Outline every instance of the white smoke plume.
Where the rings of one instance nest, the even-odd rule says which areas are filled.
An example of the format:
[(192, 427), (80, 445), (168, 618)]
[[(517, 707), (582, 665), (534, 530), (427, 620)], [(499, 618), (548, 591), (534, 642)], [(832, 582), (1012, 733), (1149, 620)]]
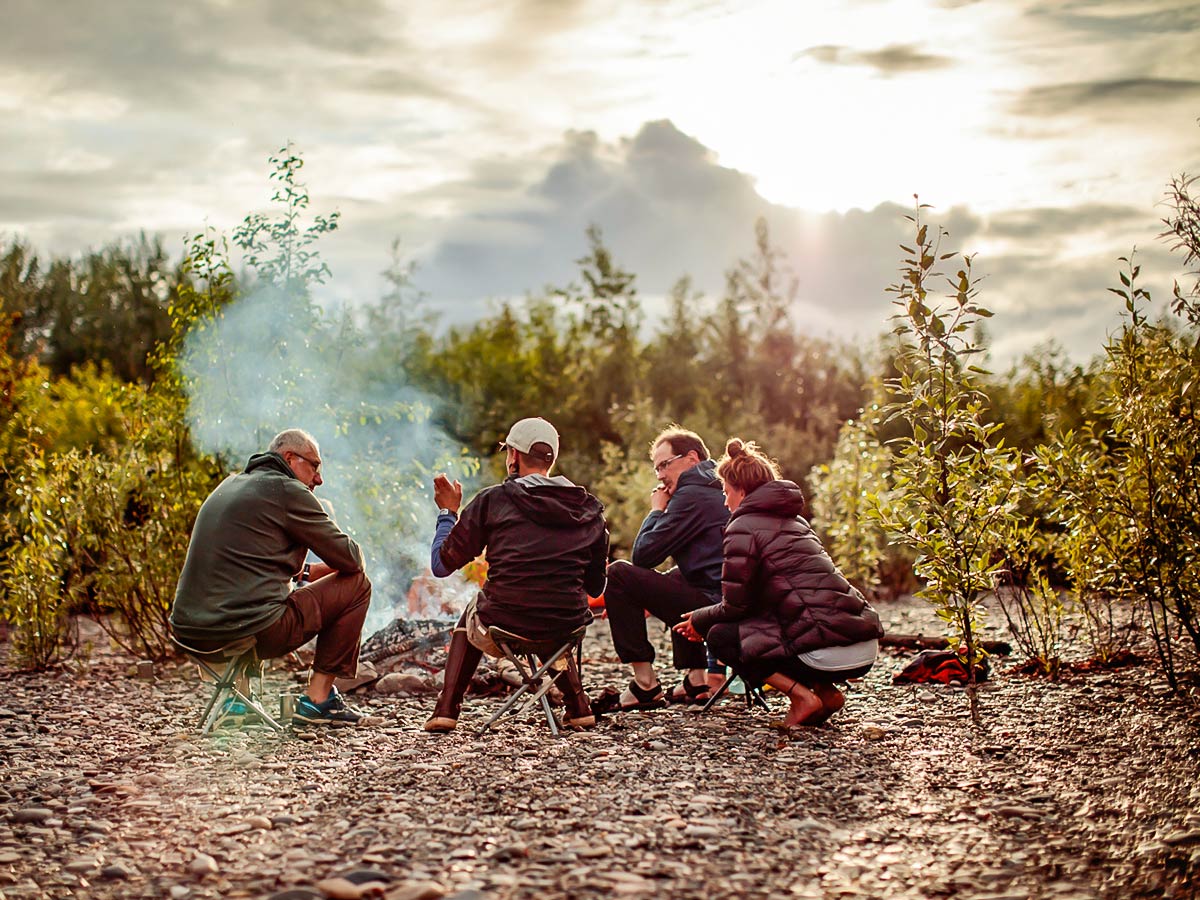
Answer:
[[(345, 320), (335, 325), (306, 302), (296, 302), (276, 290), (259, 290), (232, 303), (217, 320), (200, 324), (189, 334), (181, 362), (189, 393), (189, 421), (197, 448), (220, 457), (230, 467), (238, 470), (252, 453), (264, 451), (274, 435), (285, 428), (300, 427), (312, 433), (321, 446), (323, 484), (316, 493), (331, 500), (338, 524), (362, 545), (375, 589), (366, 634), (388, 623), (395, 615), (452, 617), (459, 611), (440, 602), (420, 602), (410, 611), (407, 596), (411, 582), (427, 569), (436, 513), (432, 498), (432, 477), (441, 470), (466, 480), (476, 468), (464, 448), (432, 423), (437, 401), (407, 382), (399, 362), (375, 336)], [(440, 592), (459, 606), (471, 592), (466, 582), (459, 577)]]

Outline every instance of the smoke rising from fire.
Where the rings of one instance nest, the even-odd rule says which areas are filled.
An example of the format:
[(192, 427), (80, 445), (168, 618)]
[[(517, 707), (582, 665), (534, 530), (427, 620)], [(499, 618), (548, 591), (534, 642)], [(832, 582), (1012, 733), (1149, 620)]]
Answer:
[[(275, 290), (258, 290), (232, 303), (217, 320), (203, 323), (190, 332), (180, 361), (189, 394), (189, 422), (197, 448), (220, 457), (231, 469), (240, 469), (251, 454), (264, 451), (275, 433), (293, 426), (311, 432), (320, 445), (323, 481), (316, 494), (332, 502), (337, 523), (362, 546), (374, 588), (366, 634), (386, 624), (396, 615), (410, 616), (405, 596), (413, 579), (426, 571), (436, 514), (432, 498), (432, 477), (441, 470), (466, 481), (474, 469), (462, 446), (433, 423), (432, 413), (440, 402), (407, 382), (394, 343), (345, 317), (335, 323), (306, 302), (298, 302)], [(471, 593), (461, 578), (444, 592), (459, 604)], [(412, 611), (419, 617), (436, 612), (429, 607)], [(453, 616), (457, 610), (442, 611), (438, 615)]]

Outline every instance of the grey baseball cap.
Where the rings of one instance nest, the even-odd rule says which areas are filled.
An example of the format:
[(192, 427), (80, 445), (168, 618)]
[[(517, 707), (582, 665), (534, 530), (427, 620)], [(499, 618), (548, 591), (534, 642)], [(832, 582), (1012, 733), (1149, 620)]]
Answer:
[(543, 418), (536, 417), (522, 419), (512, 425), (508, 434), (500, 446), (514, 449), (528, 454), (535, 443), (543, 443), (549, 446), (551, 450), (550, 462), (557, 458), (559, 451), (559, 435), (553, 425)]

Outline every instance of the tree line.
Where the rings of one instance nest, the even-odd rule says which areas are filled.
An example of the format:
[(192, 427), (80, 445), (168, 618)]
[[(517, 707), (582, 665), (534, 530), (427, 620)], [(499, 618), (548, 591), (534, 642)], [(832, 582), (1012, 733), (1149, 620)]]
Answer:
[[(1132, 262), (1118, 276), (1123, 328), (1093, 359), (1078, 363), (1047, 343), (1002, 373), (989, 373), (979, 320), (988, 317), (966, 258), (942, 252), (943, 235), (916, 216), (895, 295), (897, 329), (868, 347), (805, 334), (790, 316), (797, 287), (763, 221), (755, 225), (754, 252), (729, 264), (723, 290), (708, 296), (682, 276), (670, 292), (665, 316), (649, 319), (634, 273), (623, 268), (593, 227), (571, 282), (532, 293), (469, 324), (445, 327), (396, 252), (380, 297), (352, 309), (323, 310), (313, 293), (329, 273), (318, 255), (320, 238), (337, 227), (337, 215), (309, 217), (299, 155), (286, 148), (271, 160), (278, 212), (248, 217), (230, 237), (209, 230), (190, 237), (180, 262), (147, 237), (72, 258), (44, 258), (19, 239), (0, 247), (0, 540), (0, 607), (30, 665), (46, 664), (71, 651), (68, 610), (110, 610), (114, 638), (143, 653), (165, 653), (165, 613), (198, 502), (261, 436), (292, 423), (324, 431), (358, 461), (336, 503), (344, 525), (364, 537), (396, 600), (421, 567), (429, 477), (441, 467), (485, 483), (501, 475), (495, 447), (515, 417), (544, 414), (565, 436), (560, 470), (605, 501), (616, 554), (626, 551), (647, 508), (649, 440), (666, 424), (681, 421), (717, 448), (732, 434), (759, 440), (812, 500), (814, 517), (836, 559), (864, 590), (878, 594), (915, 588), (940, 597), (952, 626), (970, 635), (986, 597), (999, 594), (1027, 653), (1054, 671), (1071, 621), (1114, 633), (1139, 617), (1163, 654), (1172, 678), (1193, 668), (1197, 603), (1182, 585), (1192, 576), (1195, 514), (1187, 514), (1192, 413), (1198, 338), (1196, 288), (1177, 285), (1169, 318), (1151, 317)], [(1173, 213), (1165, 228), (1191, 268), (1197, 263), (1196, 206), (1186, 177), (1172, 182)], [(244, 403), (248, 376), (271, 409)], [(1132, 573), (1134, 549), (1160, 562)], [(249, 376), (230, 362), (254, 352)], [(1121, 498), (1119, 506), (1096, 499), (1104, 488)], [(1097, 599), (1082, 610), (1064, 597)]]

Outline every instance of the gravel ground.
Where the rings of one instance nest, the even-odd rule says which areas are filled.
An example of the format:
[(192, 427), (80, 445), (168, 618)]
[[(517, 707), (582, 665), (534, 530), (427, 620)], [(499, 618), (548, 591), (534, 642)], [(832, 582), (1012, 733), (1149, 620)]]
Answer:
[[(253, 729), (201, 739), (191, 732), (204, 697), (189, 666), (159, 666), (156, 681), (131, 678), (128, 659), (98, 658), (87, 674), (0, 674), (0, 898), (385, 897), (389, 899), (598, 896), (869, 898), (1179, 898), (1200, 896), (1200, 715), (1166, 694), (1156, 670), (1147, 665), (1049, 683), (999, 670), (982, 695), (983, 728), (972, 728), (963, 690), (891, 685), (905, 655), (883, 656), (868, 677), (852, 686), (846, 710), (827, 727), (782, 736), (734, 696), (703, 718), (694, 707), (605, 716), (596, 729), (555, 739), (536, 717), (510, 721), (482, 738), (471, 733), (500, 699), (469, 697), (459, 733), (431, 737), (419, 729), (434, 700), (366, 695), (356, 700), (384, 721), (377, 727), (277, 736)], [(628, 679), (615, 660), (605, 623), (596, 623), (585, 647), (585, 681), (593, 692)], [(933, 630), (924, 609), (908, 601), (880, 608), (891, 631)], [(282, 671), (268, 677), (268, 696), (292, 678)]]

